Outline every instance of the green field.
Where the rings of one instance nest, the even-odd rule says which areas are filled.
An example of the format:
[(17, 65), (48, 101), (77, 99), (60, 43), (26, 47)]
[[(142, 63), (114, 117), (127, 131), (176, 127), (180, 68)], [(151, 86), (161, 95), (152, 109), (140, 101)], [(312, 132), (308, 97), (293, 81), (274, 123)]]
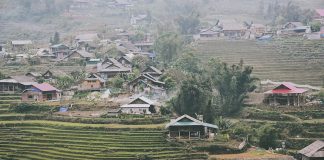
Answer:
[(239, 63), (240, 59), (244, 60), (245, 64), (250, 65), (254, 67), (254, 75), (261, 79), (269, 79), (275, 81), (290, 81), (295, 83), (315, 85), (316, 86), (323, 86), (324, 68), (324, 41), (316, 40), (311, 41), (300, 38), (292, 38), (288, 39), (277, 39), (269, 42), (245, 41), (213, 40), (215, 41), (198, 41), (198, 56), (203, 62), (207, 62), (211, 58), (218, 58), (223, 61), (227, 62), (231, 64), (235, 63)]

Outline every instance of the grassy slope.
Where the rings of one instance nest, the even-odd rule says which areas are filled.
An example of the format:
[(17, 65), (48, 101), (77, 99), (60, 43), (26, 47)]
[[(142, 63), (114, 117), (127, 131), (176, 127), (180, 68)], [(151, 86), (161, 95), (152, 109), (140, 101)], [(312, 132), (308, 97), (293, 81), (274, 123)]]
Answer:
[(319, 86), (323, 85), (322, 75), (324, 77), (324, 55), (322, 51), (323, 47), (323, 41), (312, 41), (296, 39), (282, 40), (277, 40), (267, 43), (252, 41), (227, 41), (223, 40), (213, 41), (202, 41), (198, 42), (198, 49), (199, 53), (198, 56), (205, 62), (212, 57), (218, 58), (231, 64), (237, 63), (242, 59), (244, 60), (245, 64), (253, 66), (255, 76), (261, 79), (269, 79), (277, 81), (289, 81), (302, 84), (309, 84)]

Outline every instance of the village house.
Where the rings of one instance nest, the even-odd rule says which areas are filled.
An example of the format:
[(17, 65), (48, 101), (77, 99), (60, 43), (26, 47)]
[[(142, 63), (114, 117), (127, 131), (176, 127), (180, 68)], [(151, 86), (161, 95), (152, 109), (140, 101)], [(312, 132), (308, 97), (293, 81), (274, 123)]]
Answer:
[(56, 58), (58, 56), (54, 55), (51, 51), (50, 53), (50, 49), (45, 48), (41, 48), (37, 50), (36, 56), (40, 58), (42, 62), (47, 62)]
[(156, 110), (154, 104), (155, 102), (147, 98), (142, 96), (135, 99), (129, 103), (121, 106), (121, 112), (127, 114), (151, 114), (156, 113)]
[(293, 84), (289, 82), (284, 82), (273, 89), (268, 91), (264, 93), (265, 97), (264, 102), (272, 106), (281, 105), (286, 105), (291, 106), (289, 105), (295, 106), (299, 106), (306, 103), (306, 94), (307, 90), (302, 88), (298, 88)]
[(245, 28), (242, 24), (234, 23), (224, 23), (222, 26), (222, 34), (227, 37), (234, 38), (239, 38), (243, 36), (244, 36), (244, 35), (246, 31), (246, 26)]
[(47, 83), (44, 83), (40, 84), (33, 84), (31, 88), (24, 90), (22, 94), (22, 101), (25, 102), (31, 102), (35, 101), (39, 102), (46, 101), (59, 101), (61, 98), (61, 91), (59, 90)]
[(323, 160), (324, 158), (324, 141), (322, 140), (318, 140), (309, 145), (297, 152), (301, 155), (301, 160)]
[(96, 33), (89, 33), (85, 34), (77, 35), (75, 38), (75, 44), (78, 49), (85, 49), (85, 45), (90, 42), (99, 42), (100, 40), (99, 35)]
[(63, 59), (67, 60), (78, 60), (82, 59), (87, 61), (90, 60), (90, 59), (95, 57), (96, 56), (92, 53), (90, 53), (84, 50), (75, 50), (74, 51), (73, 50), (70, 54)]
[(35, 72), (29, 72), (25, 74), (25, 76), (32, 77), (34, 79), (40, 78), (42, 75), (41, 73)]
[(55, 83), (57, 77), (60, 77), (67, 76), (67, 73), (63, 72), (62, 70), (50, 69), (48, 70), (42, 74), (41, 78), (43, 78), (43, 79), (52, 83)]
[(163, 88), (165, 84), (165, 83), (160, 81), (154, 77), (148, 74), (141, 74), (141, 75), (132, 81), (128, 83), (129, 90), (134, 93), (144, 93), (153, 97), (159, 96), (157, 97), (163, 97), (166, 93), (165, 89)]
[(311, 33), (311, 29), (310, 26), (306, 26), (304, 25), (300, 22), (287, 22), (287, 23), (283, 25), (282, 30), (281, 32), (286, 33)]
[(97, 73), (99, 73), (100, 77), (101, 77), (106, 80), (115, 76), (119, 74), (126, 74), (131, 72), (131, 68), (124, 67), (122, 64), (115, 59), (113, 58), (109, 58), (107, 59), (101, 63), (98, 63), (97, 66)]
[(71, 51), (69, 47), (63, 44), (55, 44), (57, 45), (52, 45), (50, 48), (51, 53), (55, 56), (56, 59), (62, 59), (69, 55), (69, 54)]
[(199, 34), (200, 38), (206, 39), (211, 38), (221, 37), (220, 36), (220, 31), (213, 30), (211, 27), (210, 29), (206, 29), (201, 31)]
[(105, 87), (105, 80), (103, 79), (99, 76), (97, 74), (91, 73), (90, 75), (81, 82), (79, 86), (79, 90), (84, 91), (98, 91), (104, 88), (102, 87)]
[(251, 33), (252, 34), (256, 37), (261, 37), (265, 32), (266, 34), (266, 26), (262, 24), (252, 24), (250, 29)]
[(316, 9), (315, 12), (316, 10), (315, 15), (314, 17), (313, 17), (315, 21), (317, 21), (321, 23), (322, 24), (324, 24), (324, 9)]
[(216, 132), (218, 128), (218, 126), (201, 121), (194, 118), (188, 115), (182, 115), (182, 116), (175, 119), (171, 120), (171, 122), (167, 124), (165, 128), (168, 129), (168, 138), (172, 139), (185, 140), (190, 140), (209, 139), (213, 139)]
[(9, 78), (0, 80), (0, 93), (20, 93), (24, 90), (31, 87), (33, 84), (37, 83), (34, 78), (26, 76), (10, 76)]
[(163, 73), (161, 73), (163, 72), (153, 66), (150, 66), (148, 67), (141, 72), (144, 74), (148, 74), (156, 78), (160, 77)]
[(106, 115), (109, 117), (117, 117), (122, 113), (121, 108), (116, 108), (118, 109), (110, 109), (108, 110)]
[(119, 63), (120, 63), (124, 66), (128, 68), (132, 68), (132, 64), (133, 66), (132, 62), (132, 58), (126, 55), (121, 57), (117, 60)]
[(13, 51), (26, 51), (31, 48), (31, 47), (33, 43), (31, 40), (14, 40), (12, 41), (11, 42), (11, 46)]
[(153, 42), (140, 42), (133, 44), (136, 45), (134, 46), (140, 49), (140, 51), (147, 52), (151, 50), (152, 50)]

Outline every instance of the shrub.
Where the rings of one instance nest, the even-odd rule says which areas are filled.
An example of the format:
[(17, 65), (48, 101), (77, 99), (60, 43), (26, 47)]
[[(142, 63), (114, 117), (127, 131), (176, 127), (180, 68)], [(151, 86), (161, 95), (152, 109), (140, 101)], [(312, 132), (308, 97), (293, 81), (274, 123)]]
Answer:
[(54, 107), (43, 105), (32, 104), (24, 103), (20, 103), (20, 104), (12, 106), (11, 108), (10, 106), (10, 111), (16, 112), (19, 113), (32, 113), (49, 112), (55, 112), (59, 110), (59, 107)]
[(277, 144), (277, 142), (276, 142), (278, 138), (277, 130), (271, 126), (267, 125), (262, 128), (261, 129), (259, 140), (259, 146), (263, 148), (267, 149), (271, 147), (272, 148), (276, 148)]

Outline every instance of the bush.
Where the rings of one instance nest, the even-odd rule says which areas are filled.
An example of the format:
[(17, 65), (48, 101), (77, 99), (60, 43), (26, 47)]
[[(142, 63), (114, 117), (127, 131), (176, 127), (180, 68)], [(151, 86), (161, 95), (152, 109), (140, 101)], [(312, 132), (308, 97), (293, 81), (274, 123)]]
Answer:
[(259, 146), (263, 148), (267, 149), (271, 147), (272, 148), (276, 148), (277, 146), (277, 141), (278, 137), (277, 130), (271, 126), (267, 125), (262, 128), (261, 127), (261, 131), (259, 141)]
[(33, 113), (50, 112), (57, 112), (59, 109), (59, 107), (55, 107), (44, 105), (30, 104), (26, 103), (23, 103), (10, 107), (10, 111), (11, 111), (19, 113)]

